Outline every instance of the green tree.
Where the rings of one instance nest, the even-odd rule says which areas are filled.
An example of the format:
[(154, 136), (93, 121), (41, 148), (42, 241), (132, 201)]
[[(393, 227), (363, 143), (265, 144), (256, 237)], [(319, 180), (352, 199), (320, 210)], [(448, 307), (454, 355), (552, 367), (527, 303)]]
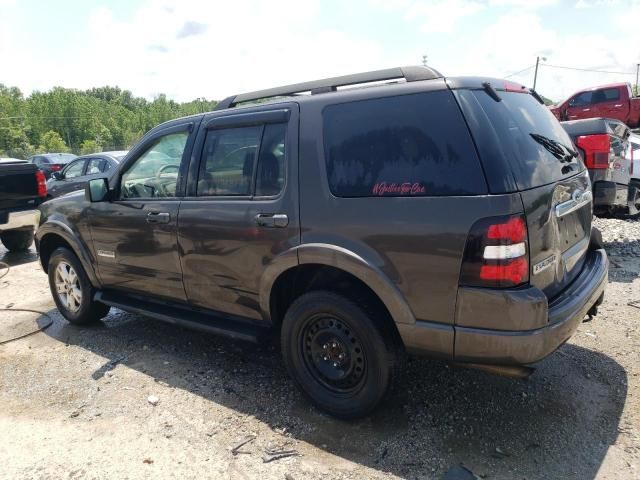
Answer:
[(80, 147), (80, 154), (82, 155), (94, 153), (103, 151), (101, 147), (96, 140), (89, 139), (84, 141), (83, 141)]
[(42, 135), (40, 145), (38, 149), (44, 152), (68, 152), (70, 151), (68, 147), (65, 143), (60, 134), (55, 131), (51, 130)]
[(45, 150), (70, 150), (76, 154), (94, 145), (86, 141), (94, 141), (97, 149), (128, 149), (150, 129), (163, 122), (183, 116), (211, 111), (217, 103), (203, 98), (184, 103), (178, 103), (161, 94), (151, 101), (133, 95), (130, 91), (112, 86), (97, 87), (84, 91), (59, 87), (44, 92), (36, 91), (26, 98), (18, 88), (0, 84), (0, 152), (17, 156), (27, 156), (34, 153), (34, 144)]

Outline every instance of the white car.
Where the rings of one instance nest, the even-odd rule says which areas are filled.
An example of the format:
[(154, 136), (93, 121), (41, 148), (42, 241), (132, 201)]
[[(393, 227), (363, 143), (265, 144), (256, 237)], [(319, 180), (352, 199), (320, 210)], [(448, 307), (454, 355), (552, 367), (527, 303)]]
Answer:
[(632, 134), (629, 138), (629, 147), (626, 156), (626, 158), (630, 160), (633, 159), (631, 175), (632, 179), (640, 180), (640, 134)]

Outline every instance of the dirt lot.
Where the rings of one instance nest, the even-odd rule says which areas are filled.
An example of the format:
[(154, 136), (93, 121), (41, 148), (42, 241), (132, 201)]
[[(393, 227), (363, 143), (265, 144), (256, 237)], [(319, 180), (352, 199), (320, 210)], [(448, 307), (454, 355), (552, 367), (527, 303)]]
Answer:
[[(425, 359), (412, 360), (397, 395), (375, 415), (359, 422), (339, 422), (314, 410), (293, 387), (274, 348), (233, 342), (114, 310), (103, 324), (83, 330), (67, 324), (54, 309), (45, 277), (32, 253), (14, 256), (0, 250), (0, 260), (12, 264), (9, 274), (0, 280), (0, 308), (27, 308), (46, 312), (54, 323), (43, 332), (0, 346), (0, 478), (102, 479), (139, 478), (290, 479), (394, 478), (441, 479), (449, 469), (462, 464), (480, 478), (501, 479), (640, 479), (640, 309), (627, 304), (640, 298), (640, 221), (599, 220), (612, 261), (607, 298), (595, 320), (583, 324), (571, 342), (538, 365), (536, 373), (527, 381), (510, 380)], [(35, 313), (0, 310), (0, 342), (48, 322), (48, 317)], [(300, 455), (265, 462), (267, 449), (294, 450)], [(255, 435), (255, 439), (234, 453), (234, 446)], [(149, 396), (157, 397), (157, 405), (150, 404)]]

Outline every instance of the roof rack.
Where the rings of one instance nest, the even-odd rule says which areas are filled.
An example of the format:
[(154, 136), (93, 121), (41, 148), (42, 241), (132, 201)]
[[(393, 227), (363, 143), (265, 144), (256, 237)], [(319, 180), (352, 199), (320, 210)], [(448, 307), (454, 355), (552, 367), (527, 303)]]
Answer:
[(409, 82), (442, 78), (442, 74), (436, 70), (429, 67), (417, 66), (407, 66), (373, 71), (311, 81), (241, 94), (228, 97), (217, 104), (214, 111), (230, 108), (240, 103), (269, 98), (289, 96), (306, 92), (314, 94), (336, 91), (338, 87), (397, 79), (404, 79)]

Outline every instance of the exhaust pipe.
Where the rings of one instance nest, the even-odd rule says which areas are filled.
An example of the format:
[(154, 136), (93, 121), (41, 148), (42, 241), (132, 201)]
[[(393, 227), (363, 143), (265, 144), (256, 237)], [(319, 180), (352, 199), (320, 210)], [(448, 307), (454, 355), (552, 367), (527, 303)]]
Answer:
[(526, 379), (535, 372), (535, 368), (526, 366), (518, 366), (496, 365), (485, 364), (465, 363), (455, 363), (452, 365), (459, 367), (477, 370), (496, 375), (517, 379)]

